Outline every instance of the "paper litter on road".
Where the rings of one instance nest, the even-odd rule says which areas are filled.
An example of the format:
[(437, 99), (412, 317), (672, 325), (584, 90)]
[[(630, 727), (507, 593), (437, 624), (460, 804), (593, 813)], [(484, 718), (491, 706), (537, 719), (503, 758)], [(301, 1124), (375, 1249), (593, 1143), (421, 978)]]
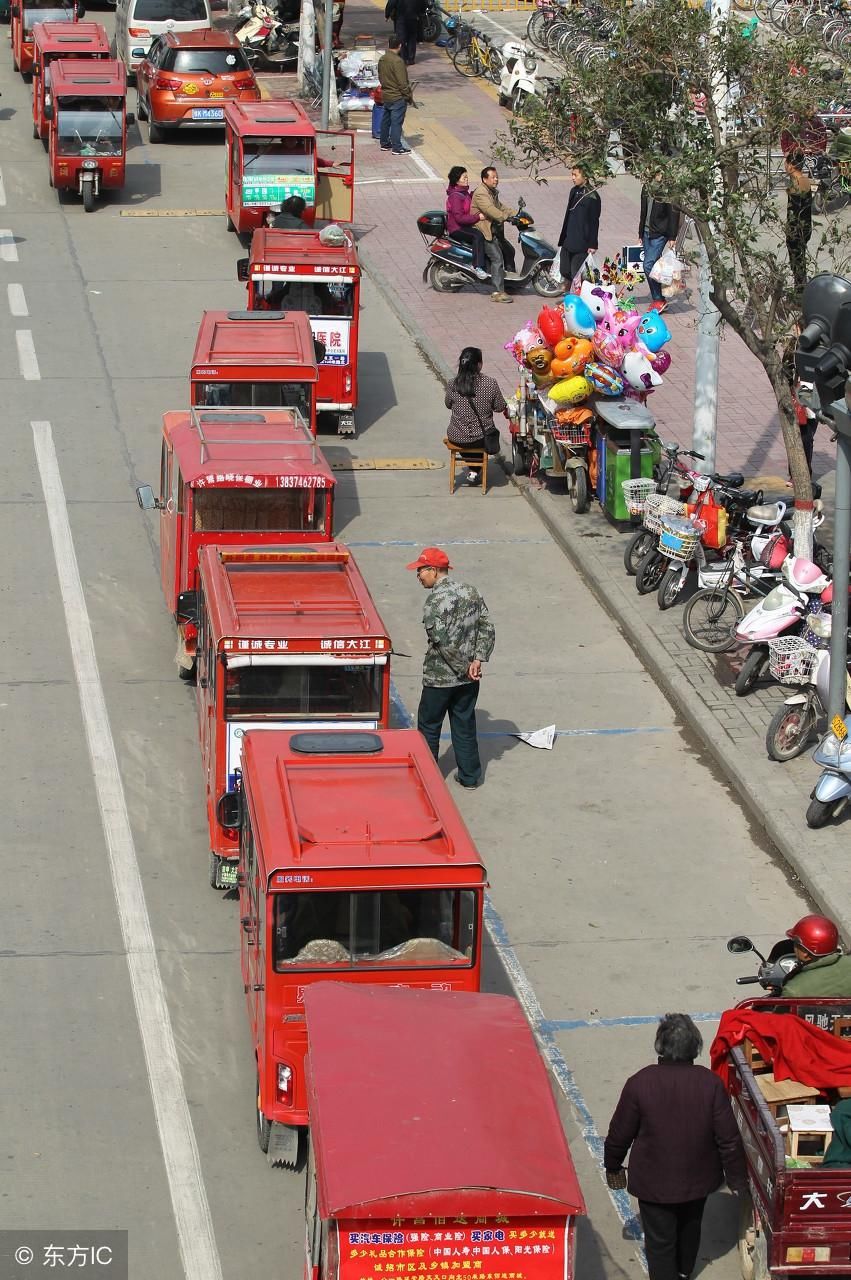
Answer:
[(554, 744), (556, 733), (556, 725), (552, 724), (543, 728), (529, 732), (518, 732), (513, 735), (530, 745), (536, 748), (551, 750)]

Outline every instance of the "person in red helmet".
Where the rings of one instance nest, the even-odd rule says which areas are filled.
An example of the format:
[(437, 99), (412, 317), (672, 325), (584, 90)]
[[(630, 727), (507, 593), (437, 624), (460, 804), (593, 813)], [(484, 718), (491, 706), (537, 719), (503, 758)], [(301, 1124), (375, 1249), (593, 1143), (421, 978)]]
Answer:
[(836, 925), (826, 917), (818, 915), (808, 915), (799, 920), (785, 935), (794, 942), (795, 955), (802, 969), (787, 980), (783, 987), (783, 996), (845, 997), (851, 999), (851, 956), (842, 954)]

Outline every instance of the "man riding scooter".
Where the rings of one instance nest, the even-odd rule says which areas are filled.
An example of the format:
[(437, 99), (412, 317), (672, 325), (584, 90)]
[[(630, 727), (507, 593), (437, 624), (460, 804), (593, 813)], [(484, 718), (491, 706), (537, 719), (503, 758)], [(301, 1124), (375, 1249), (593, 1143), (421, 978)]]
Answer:
[(513, 271), (515, 264), (514, 248), (506, 241), (504, 233), (504, 223), (518, 212), (500, 203), (498, 189), (498, 173), (495, 167), (489, 166), (481, 171), (481, 183), (472, 196), (471, 207), (481, 218), (479, 229), (485, 240), (485, 254), (491, 265), (491, 272), (495, 290), (491, 295), (493, 301), (501, 303), (512, 303), (513, 299), (505, 292), (505, 270)]
[(781, 993), (785, 996), (842, 997), (851, 998), (851, 956), (842, 954), (837, 927), (829, 918), (818, 915), (807, 915), (797, 922), (785, 935), (794, 942), (794, 952), (801, 968), (784, 982)]

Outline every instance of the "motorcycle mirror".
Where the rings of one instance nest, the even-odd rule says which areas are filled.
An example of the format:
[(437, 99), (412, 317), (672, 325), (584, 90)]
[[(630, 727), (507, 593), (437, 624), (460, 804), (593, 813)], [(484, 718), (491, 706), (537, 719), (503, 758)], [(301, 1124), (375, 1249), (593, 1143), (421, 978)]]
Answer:
[(733, 954), (740, 954), (756, 951), (752, 942), (747, 936), (741, 935), (733, 937), (727, 941), (726, 947), (728, 951)]

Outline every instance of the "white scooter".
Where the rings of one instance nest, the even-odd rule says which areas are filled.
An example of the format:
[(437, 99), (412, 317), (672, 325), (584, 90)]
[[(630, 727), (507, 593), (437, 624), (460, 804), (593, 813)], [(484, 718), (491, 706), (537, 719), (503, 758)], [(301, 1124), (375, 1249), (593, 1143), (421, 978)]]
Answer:
[[(813, 754), (814, 762), (822, 766), (823, 771), (811, 794), (810, 803), (806, 812), (806, 820), (808, 827), (816, 829), (825, 826), (831, 818), (838, 817), (847, 805), (851, 792), (851, 716), (846, 716), (843, 721), (835, 721)], [(824, 707), (828, 704), (830, 657), (826, 654), (817, 674), (817, 682)], [(851, 705), (851, 679), (846, 670), (846, 705)]]
[(504, 63), (498, 89), (499, 102), (501, 106), (508, 107), (517, 115), (523, 114), (524, 106), (528, 98), (536, 95), (536, 83), (538, 67), (538, 58), (524, 43), (516, 41), (508, 41), (500, 49)]

